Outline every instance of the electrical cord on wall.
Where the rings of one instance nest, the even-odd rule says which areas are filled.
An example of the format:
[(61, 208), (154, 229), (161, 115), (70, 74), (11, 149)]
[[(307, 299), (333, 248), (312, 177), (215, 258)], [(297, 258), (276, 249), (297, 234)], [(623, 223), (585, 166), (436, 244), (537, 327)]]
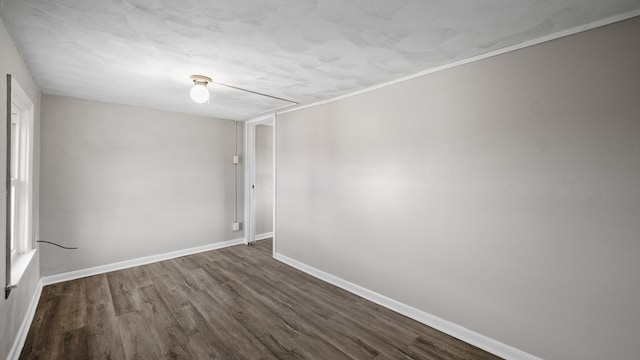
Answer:
[[(36, 243), (44, 243), (53, 245), (61, 248), (65, 250), (76, 250), (79, 248), (77, 247), (69, 247), (58, 244), (54, 242), (42, 240), (36, 240)], [(9, 299), (8, 298), (12, 290), (18, 286), (18, 284), (17, 283), (13, 283), (13, 284), (8, 281), (7, 282), (7, 286), (5, 286), (5, 299)]]
[(58, 244), (54, 242), (42, 240), (38, 240), (35, 242), (40, 243), (45, 243), (53, 245), (61, 248), (67, 250), (76, 250), (79, 248), (77, 247), (68, 247)]

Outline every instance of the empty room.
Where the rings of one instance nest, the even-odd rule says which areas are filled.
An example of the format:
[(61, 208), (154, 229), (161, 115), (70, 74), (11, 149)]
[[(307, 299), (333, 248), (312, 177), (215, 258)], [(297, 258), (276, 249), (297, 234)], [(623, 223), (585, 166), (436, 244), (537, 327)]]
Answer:
[(0, 223), (6, 244), (0, 247), (0, 277), (4, 282), (4, 296), (0, 302), (0, 359), (219, 359), (640, 360), (640, 0), (242, 0), (0, 0), (0, 113), (5, 122), (0, 128), (0, 167), (5, 171)]

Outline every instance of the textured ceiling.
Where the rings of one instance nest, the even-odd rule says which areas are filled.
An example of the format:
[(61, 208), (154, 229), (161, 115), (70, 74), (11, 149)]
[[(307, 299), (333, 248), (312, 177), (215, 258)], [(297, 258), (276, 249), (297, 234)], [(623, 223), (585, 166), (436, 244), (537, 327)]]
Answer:
[(212, 99), (208, 104), (195, 104), (189, 99), (190, 74), (207, 75), (220, 82), (304, 103), (309, 103), (334, 97), (441, 65), (640, 8), (639, 0), (289, 0), (0, 0), (2, 17), (43, 92), (239, 120), (289, 103), (217, 86), (211, 86)]

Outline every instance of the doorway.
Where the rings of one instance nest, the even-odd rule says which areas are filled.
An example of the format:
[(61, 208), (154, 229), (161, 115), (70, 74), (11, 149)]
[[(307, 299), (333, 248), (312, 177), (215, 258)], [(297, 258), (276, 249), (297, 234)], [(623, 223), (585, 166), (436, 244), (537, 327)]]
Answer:
[(245, 193), (245, 219), (246, 223), (245, 244), (253, 244), (257, 241), (268, 239), (273, 239), (273, 253), (275, 253), (276, 244), (275, 231), (275, 168), (276, 163), (275, 158), (276, 120), (274, 114), (245, 122), (245, 142), (246, 146)]

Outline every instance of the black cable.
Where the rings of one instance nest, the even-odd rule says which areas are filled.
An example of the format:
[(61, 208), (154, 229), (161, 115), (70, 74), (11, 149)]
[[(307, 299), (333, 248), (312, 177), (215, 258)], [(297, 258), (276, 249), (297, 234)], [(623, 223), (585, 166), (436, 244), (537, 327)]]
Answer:
[(299, 104), (298, 102), (278, 97), (258, 92), (238, 87), (227, 84), (214, 81), (212, 81), (212, 83), (234, 89), (251, 93), (262, 96), (268, 97), (274, 99), (291, 103), (295, 104)]
[(37, 240), (36, 242), (42, 243), (46, 243), (57, 246), (63, 249), (70, 250), (74, 250), (79, 248), (77, 247), (66, 247), (53, 242), (41, 240)]

